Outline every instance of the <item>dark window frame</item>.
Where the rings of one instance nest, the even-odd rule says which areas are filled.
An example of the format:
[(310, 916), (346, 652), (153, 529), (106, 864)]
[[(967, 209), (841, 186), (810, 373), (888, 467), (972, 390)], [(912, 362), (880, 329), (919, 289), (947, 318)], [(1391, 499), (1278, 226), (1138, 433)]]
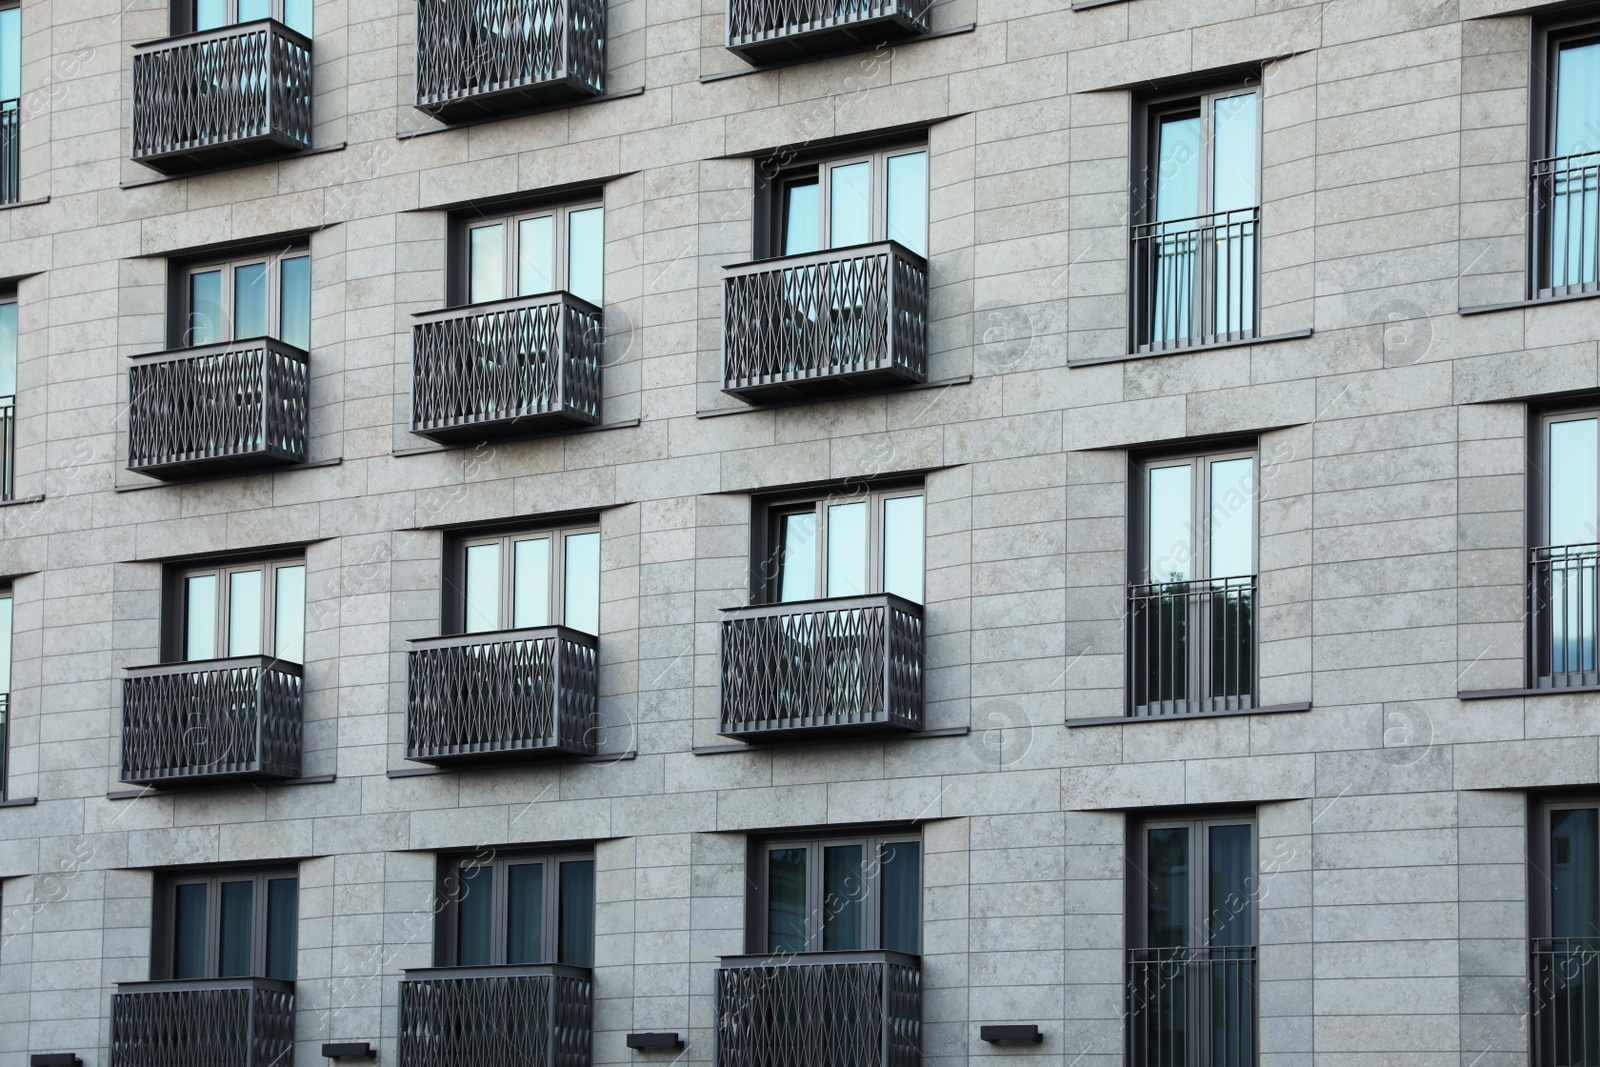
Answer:
[(282, 338), (282, 262), (303, 257), (308, 261), (308, 336), (315, 322), (314, 304), (315, 296), (314, 260), (309, 239), (297, 239), (286, 243), (242, 245), (200, 256), (176, 258), (170, 261), (168, 284), (167, 346), (170, 351), (194, 347), (192, 279), (197, 274), (220, 271), (222, 279), (221, 302), (225, 322), (218, 342), (223, 344), (254, 339), (236, 336), (234, 270), (238, 267), (264, 263), (266, 270), (268, 337), (288, 345)]
[(867, 591), (864, 595), (878, 595), (884, 592), (883, 558), (885, 545), (883, 501), (917, 496), (923, 500), (923, 602), (926, 598), (927, 560), (927, 492), (924, 482), (900, 482), (844, 487), (829, 491), (812, 491), (776, 495), (757, 500), (752, 528), (752, 604), (773, 605), (780, 603), (784, 563), (783, 520), (788, 516), (813, 511), (816, 516), (815, 556), (816, 594), (812, 599), (827, 599), (828, 508), (832, 505), (859, 502), (868, 503)]
[[(1600, 397), (1587, 397), (1585, 401), (1529, 406), (1527, 456), (1537, 457), (1537, 465), (1530, 465), (1526, 488), (1524, 576), (1524, 605), (1527, 632), (1524, 639), (1525, 685), (1537, 690), (1582, 688), (1600, 675), (1580, 666), (1557, 672), (1553, 647), (1546, 644), (1553, 633), (1550, 607), (1540, 605), (1540, 595), (1558, 572), (1576, 573), (1581, 589), (1586, 572), (1592, 575), (1600, 549), (1585, 552), (1584, 545), (1600, 545), (1600, 530), (1594, 530), (1594, 540), (1555, 546), (1549, 520), (1549, 479), (1556, 468), (1550, 446), (1550, 426), (1560, 423), (1593, 420), (1600, 426)], [(1592, 628), (1599, 605), (1589, 601), (1578, 609), (1578, 632), (1582, 634), (1584, 606), (1588, 608), (1589, 624)]]
[(1260, 474), (1261, 452), (1259, 441), (1222, 441), (1205, 447), (1130, 456), (1134, 483), (1130, 488), (1129, 584), (1150, 584), (1157, 581), (1150, 573), (1150, 472), (1155, 468), (1189, 465), (1194, 472), (1191, 483), (1191, 572), (1188, 582), (1209, 581), (1212, 530), (1210, 518), (1212, 489), (1210, 471), (1213, 464), (1248, 458), (1253, 461), (1253, 491), (1251, 495), (1252, 574), (1260, 574)]
[(933, 186), (932, 157), (928, 136), (924, 133), (919, 137), (899, 137), (837, 146), (832, 148), (796, 154), (792, 159), (776, 156), (757, 161), (754, 260), (783, 259), (787, 223), (787, 188), (813, 182), (818, 186), (818, 251), (798, 254), (824, 254), (834, 250), (828, 230), (829, 183), (826, 176), (830, 168), (868, 161), (872, 162), (873, 204), (871, 244), (887, 241), (887, 161), (892, 157), (922, 153), (927, 157), (925, 195), (929, 230), (924, 235), (924, 248), (929, 247), (932, 227), (931, 201)]
[[(560, 959), (562, 905), (560, 887), (560, 866), (566, 862), (589, 862), (594, 873), (595, 899), (589, 925), (598, 937), (595, 921), (599, 906), (598, 871), (594, 849), (577, 845), (543, 848), (524, 848), (489, 852), (442, 854), (438, 858), (434, 952), (434, 967), (483, 966), (457, 964), (459, 945), (459, 907), (463, 898), (461, 872), (465, 868), (488, 867), (493, 869), (490, 941), (492, 960), (489, 966), (505, 966), (507, 929), (509, 910), (506, 895), (508, 882), (507, 867), (520, 864), (541, 863), (543, 884), (541, 927), (541, 940), (546, 958), (528, 966), (546, 963), (570, 963)], [(576, 962), (569, 965), (591, 967), (595, 946), (592, 941), (589, 947), (591, 962)]]
[[(552, 288), (544, 292), (570, 292), (570, 219), (573, 214), (596, 209), (602, 212), (601, 269), (602, 282), (605, 275), (605, 243), (603, 233), (605, 205), (603, 193), (597, 192), (590, 196), (540, 202), (489, 212), (462, 213), (453, 219), (451, 242), (458, 252), (450, 257), (452, 307), (530, 298), (545, 293), (531, 293), (524, 297), (516, 295), (517, 281), (519, 226), (521, 222), (544, 217), (551, 217), (554, 241), (552, 251)], [(502, 296), (494, 300), (471, 301), (471, 232), (495, 225), (504, 225)]]
[[(550, 600), (547, 626), (566, 626), (566, 576), (567, 536), (591, 534), (601, 538), (600, 544), (603, 551), (603, 535), (598, 518), (575, 517), (562, 522), (460, 531), (447, 540), (442, 611), (442, 633), (453, 636), (466, 634), (466, 604), (467, 596), (466, 565), (468, 549), (476, 545), (499, 544), (500, 590), (500, 630), (514, 630), (514, 542), (547, 538), (551, 540), (549, 587)], [(598, 579), (604, 574), (602, 556), (600, 573)]]
[(822, 849), (838, 845), (862, 845), (866, 885), (863, 898), (861, 940), (864, 951), (882, 951), (882, 918), (881, 855), (883, 845), (917, 844), (917, 912), (914, 925), (917, 932), (918, 951), (912, 955), (921, 954), (925, 909), (927, 852), (920, 826), (907, 829), (868, 828), (853, 832), (846, 829), (756, 836), (749, 839), (747, 861), (748, 879), (746, 935), (747, 950), (753, 954), (771, 953), (767, 920), (770, 895), (768, 856), (771, 851), (807, 847), (807, 947), (802, 954), (824, 953), (822, 924), (810, 920), (821, 912), (824, 903)]
[[(472, 228), (498, 222), (558, 213), (563, 221), (573, 211), (598, 207), (608, 212), (606, 183), (585, 182), (475, 202), (469, 207), (451, 208), (445, 215), (445, 301), (447, 309), (469, 307), (471, 258), (469, 235)], [(506, 257), (508, 292), (514, 291), (514, 256), (508, 241)], [(562, 281), (566, 283), (567, 262), (558, 258), (555, 267)], [(558, 242), (565, 242), (566, 225), (559, 225)], [(602, 259), (602, 277), (606, 270)]]
[[(1209, 829), (1218, 826), (1248, 825), (1251, 832), (1251, 877), (1253, 890), (1259, 890), (1260, 866), (1259, 813), (1251, 810), (1227, 809), (1201, 813), (1172, 812), (1151, 814), (1131, 819), (1127, 855), (1126, 946), (1131, 949), (1149, 948), (1148, 913), (1148, 830), (1185, 827), (1190, 833), (1189, 891), (1190, 947), (1205, 947), (1194, 944), (1195, 920), (1211, 914), (1210, 887), (1206, 872), (1210, 869), (1202, 859), (1210, 853)], [(1259, 945), (1260, 919), (1258, 898), (1252, 896), (1250, 945)], [(1201, 841), (1201, 849), (1197, 852), (1192, 844)]]
[[(195, 0), (170, 0), (170, 31), (172, 36), (180, 36), (195, 32)], [(238, 18), (238, 8), (239, 0), (223, 0), (229, 13), (223, 26), (249, 25), (249, 22), (241, 22)], [(286, 8), (286, 0), (270, 0), (271, 8), (269, 18), (287, 26), (285, 14)]]
[[(297, 971), (300, 880), (298, 863), (288, 862), (246, 866), (193, 868), (163, 872), (157, 878), (152, 929), (151, 973), (153, 980), (171, 979), (176, 968), (177, 906), (178, 886), (204, 883), (207, 887), (206, 944), (206, 979), (220, 978), (221, 882), (252, 881), (252, 961), (250, 977), (266, 977), (269, 897), (268, 882), (290, 878), (295, 884), (296, 912), (294, 926), (294, 946), (291, 957)], [(284, 980), (295, 981), (292, 975)]]
[(276, 656), (277, 571), (294, 567), (308, 568), (304, 552), (296, 550), (264, 556), (246, 556), (196, 560), (168, 564), (165, 570), (162, 611), (162, 661), (168, 663), (193, 662), (187, 658), (187, 639), (189, 612), (188, 578), (216, 574), (217, 593), (215, 642), (216, 659), (226, 659), (229, 633), (228, 575), (255, 570), (263, 571), (262, 656)]
[[(1555, 96), (1558, 55), (1561, 48), (1579, 42), (1600, 43), (1600, 12), (1589, 10), (1581, 15), (1534, 20), (1529, 67), (1529, 96), (1528, 155), (1530, 179), (1536, 161), (1554, 158), (1557, 106)], [(1531, 300), (1558, 298), (1571, 292), (1586, 293), (1596, 291), (1596, 283), (1577, 283), (1557, 288), (1543, 284), (1554, 269), (1543, 262), (1545, 249), (1553, 245), (1553, 237), (1543, 233), (1537, 206), (1537, 194), (1530, 180), (1527, 205), (1528, 233), (1524, 244), (1527, 298)], [(1600, 157), (1600, 139), (1593, 150)]]

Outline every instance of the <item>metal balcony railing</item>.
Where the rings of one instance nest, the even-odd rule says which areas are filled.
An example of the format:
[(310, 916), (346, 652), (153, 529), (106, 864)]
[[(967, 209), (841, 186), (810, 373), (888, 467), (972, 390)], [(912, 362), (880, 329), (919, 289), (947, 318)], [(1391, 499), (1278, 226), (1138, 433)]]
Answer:
[(1258, 1016), (1257, 951), (1255, 946), (1232, 947), (1133, 949), (1127, 953), (1127, 1043), (1129, 1067), (1254, 1067), (1258, 1062), (1257, 1020)]
[(112, 998), (109, 1055), (109, 1067), (283, 1067), (293, 1062), (295, 983), (261, 978), (216, 979), (120, 983)]
[(716, 973), (716, 1033), (715, 1067), (914, 1067), (921, 1062), (922, 977), (919, 957), (891, 951), (855, 951), (776, 956), (723, 957)]
[(400, 983), (399, 1067), (588, 1067), (592, 1063), (593, 981), (590, 969), (558, 964), (407, 970)]
[(1600, 589), (1596, 582), (1600, 572), (1600, 544), (1535, 547), (1530, 552), (1529, 589), (1531, 686), (1540, 689), (1558, 689), (1600, 685), (1600, 665), (1597, 661), (1597, 618), (1600, 614)]
[(436, 764), (499, 760), (538, 755), (592, 755), (597, 751), (598, 638), (562, 626), (465, 635), (421, 641), (409, 655), (408, 676), (407, 759)]
[(132, 159), (165, 173), (177, 173), (231, 162), (279, 156), (311, 148), (312, 127), (312, 40), (279, 22), (268, 19), (180, 36), (137, 46), (133, 61), (133, 118)]
[(138, 357), (129, 369), (129, 470), (163, 479), (244, 469), (282, 466), (305, 462), (308, 446), (308, 354), (272, 338), (259, 338)]
[(247, 781), (298, 778), (301, 768), (302, 667), (262, 655), (131, 668), (124, 682), (121, 781), (149, 786), (221, 781)]
[(20, 101), (16, 99), (0, 100), (0, 205), (17, 203), (20, 198)]
[(725, 278), (724, 391), (753, 403), (811, 394), (834, 393), (925, 381), (927, 363), (928, 273), (926, 260), (893, 241), (743, 264), (728, 268)]
[(1130, 715), (1137, 717), (1172, 716), (1207, 712), (1245, 710), (1254, 707), (1256, 684), (1256, 576), (1132, 585), (1128, 591)]
[(2, 396), (0, 400), (0, 500), (10, 500), (14, 498), (15, 486), (16, 414), (14, 396)]
[(746, 741), (840, 734), (921, 730), (923, 722), (923, 607), (895, 595), (882, 594), (868, 597), (840, 598), (731, 609), (725, 612), (720, 629), (720, 733)]
[(542, 103), (596, 96), (604, 92), (606, 0), (417, 0), (416, 107), (447, 122), (512, 111)]
[(569, 293), (559, 292), (452, 309), (422, 316), (414, 327), (413, 432), (443, 442), (472, 440), (600, 424), (603, 310)]
[(9, 735), (10, 720), (9, 703), (9, 693), (0, 693), (0, 799), (5, 799), (10, 797), (9, 766), (10, 742)]
[(1530, 987), (1532, 1043), (1532, 1067), (1587, 1067), (1600, 1062), (1600, 938), (1538, 938), (1531, 941)]
[(1132, 227), (1134, 350), (1139, 352), (1173, 350), (1208, 344), (1245, 340), (1257, 336), (1260, 208), (1256, 207), (1176, 220), (1136, 224)]
[(1530, 171), (1530, 201), (1534, 247), (1532, 293), (1534, 299), (1600, 291), (1600, 152), (1594, 151), (1533, 161)]
[(750, 63), (759, 64), (873, 44), (928, 33), (932, 0), (727, 0), (727, 47)]

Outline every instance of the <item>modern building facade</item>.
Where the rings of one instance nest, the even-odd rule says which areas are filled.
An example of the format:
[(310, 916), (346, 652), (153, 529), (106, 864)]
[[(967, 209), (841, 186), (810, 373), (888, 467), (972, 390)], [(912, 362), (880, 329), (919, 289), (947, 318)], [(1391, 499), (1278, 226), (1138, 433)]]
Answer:
[(1580, 1066), (1600, 1062), (1600, 311), (1600, 4), (1495, 0), (0, 0), (0, 1064), (261, 1067), (365, 1056), (406, 1067), (650, 1065), (885, 1067), (1008, 1062), (1144, 1067)]

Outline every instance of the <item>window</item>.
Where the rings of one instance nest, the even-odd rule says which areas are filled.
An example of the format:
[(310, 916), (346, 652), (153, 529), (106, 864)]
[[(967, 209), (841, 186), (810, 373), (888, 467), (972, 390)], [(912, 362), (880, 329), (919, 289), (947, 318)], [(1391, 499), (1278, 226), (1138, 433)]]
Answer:
[(0, 589), (0, 799), (9, 796), (9, 755), (10, 695), (12, 680), (13, 597), (10, 588)]
[(771, 184), (773, 230), (767, 241), (775, 256), (787, 256), (893, 240), (915, 253), (926, 257), (928, 244), (928, 155), (926, 147), (913, 147), (857, 155), (784, 170)]
[(456, 597), (460, 617), (452, 622), (463, 634), (562, 625), (593, 635), (599, 635), (600, 577), (600, 534), (591, 526), (464, 538), (458, 547)]
[(1553, 296), (1600, 291), (1600, 26), (1561, 28), (1545, 35), (1546, 51), (1543, 69), (1544, 114), (1538, 138), (1545, 156), (1532, 162), (1532, 197), (1534, 213), (1534, 296)]
[(1255, 89), (1234, 90), (1149, 106), (1142, 216), (1133, 229), (1133, 298), (1135, 351), (1159, 350), (1256, 336), (1257, 280), (1257, 232), (1259, 220), (1259, 98)]
[(177, 660), (190, 661), (265, 655), (296, 664), (304, 662), (305, 616), (305, 565), (302, 559), (277, 562), (204, 567), (184, 570), (181, 574), (181, 638)]
[(270, 336), (302, 350), (309, 350), (310, 324), (310, 254), (304, 247), (286, 251), (190, 267), (182, 274), (185, 333), (179, 347), (195, 347)]
[(293, 867), (273, 870), (199, 871), (172, 874), (162, 882), (155, 967), (157, 977), (179, 980), (256, 977), (293, 981), (296, 973), (298, 906), (298, 877)]
[(1138, 716), (1251, 708), (1255, 681), (1256, 460), (1253, 450), (1150, 460), (1140, 466), (1135, 493), (1138, 537), (1131, 556), (1136, 562), (1129, 602), (1131, 713)]
[(923, 601), (925, 543), (923, 494), (919, 488), (868, 492), (773, 504), (768, 507), (770, 553), (765, 595), (773, 603), (890, 593), (919, 604)]
[(1589, 799), (1551, 801), (1538, 805), (1532, 820), (1530, 903), (1532, 930), (1533, 1040), (1536, 1065), (1588, 1064), (1600, 1061), (1600, 802)]
[(312, 36), (314, 0), (174, 0), (178, 33), (205, 31), (270, 18), (275, 19), (308, 37)]
[(592, 968), (594, 955), (595, 867), (592, 855), (576, 853), (523, 853), (485, 858), (481, 856), (448, 858), (441, 862), (440, 925), (435, 957), (439, 966), (482, 966), (555, 963)]
[(18, 305), (14, 298), (0, 296), (0, 500), (10, 500), (14, 494), (15, 418), (16, 375), (18, 344)]
[(1600, 684), (1600, 672), (1597, 668), (1596, 619), (1600, 598), (1596, 575), (1600, 570), (1600, 505), (1600, 411), (1590, 410), (1548, 414), (1537, 421), (1542, 473), (1534, 500), (1536, 542), (1530, 551), (1532, 683), (1538, 689)]
[(755, 951), (775, 954), (878, 949), (920, 954), (921, 856), (920, 835), (912, 834), (853, 836), (823, 839), (783, 839), (761, 842), (756, 850), (754, 914), (759, 918)]
[(1193, 1064), (1209, 1067), (1251, 1067), (1255, 1062), (1256, 1034), (1256, 863), (1253, 819), (1247, 816), (1154, 820), (1138, 825), (1130, 844), (1128, 985), (1129, 1063), (1135, 1067), (1176, 1067)]
[(0, 204), (13, 203), (19, 199), (20, 160), (20, 99), (21, 25), (20, 6), (0, 1)]
[(598, 202), (576, 206), (540, 209), (465, 223), (466, 303), (477, 304), (564, 290), (598, 307), (604, 304), (604, 208)]

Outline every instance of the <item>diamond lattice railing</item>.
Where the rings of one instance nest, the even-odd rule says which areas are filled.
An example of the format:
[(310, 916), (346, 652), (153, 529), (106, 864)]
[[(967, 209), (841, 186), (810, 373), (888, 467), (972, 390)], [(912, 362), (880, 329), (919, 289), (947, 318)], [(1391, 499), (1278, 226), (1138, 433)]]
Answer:
[(725, 957), (716, 973), (717, 1036), (715, 1067), (915, 1067), (920, 1062), (921, 986), (920, 959), (893, 951), (794, 954), (786, 957)]
[(727, 48), (756, 63), (928, 33), (931, 0), (727, 0)]
[(418, 0), (416, 107), (449, 122), (489, 113), (504, 112), (547, 102), (592, 96), (603, 92), (605, 71), (605, 0)]
[(556, 964), (409, 970), (400, 983), (399, 1064), (403, 1067), (587, 1067), (592, 1061), (593, 980), (589, 969)]
[(109, 1055), (109, 1067), (282, 1067), (292, 1061), (294, 1038), (294, 983), (257, 978), (211, 980), (122, 983), (112, 998)]

